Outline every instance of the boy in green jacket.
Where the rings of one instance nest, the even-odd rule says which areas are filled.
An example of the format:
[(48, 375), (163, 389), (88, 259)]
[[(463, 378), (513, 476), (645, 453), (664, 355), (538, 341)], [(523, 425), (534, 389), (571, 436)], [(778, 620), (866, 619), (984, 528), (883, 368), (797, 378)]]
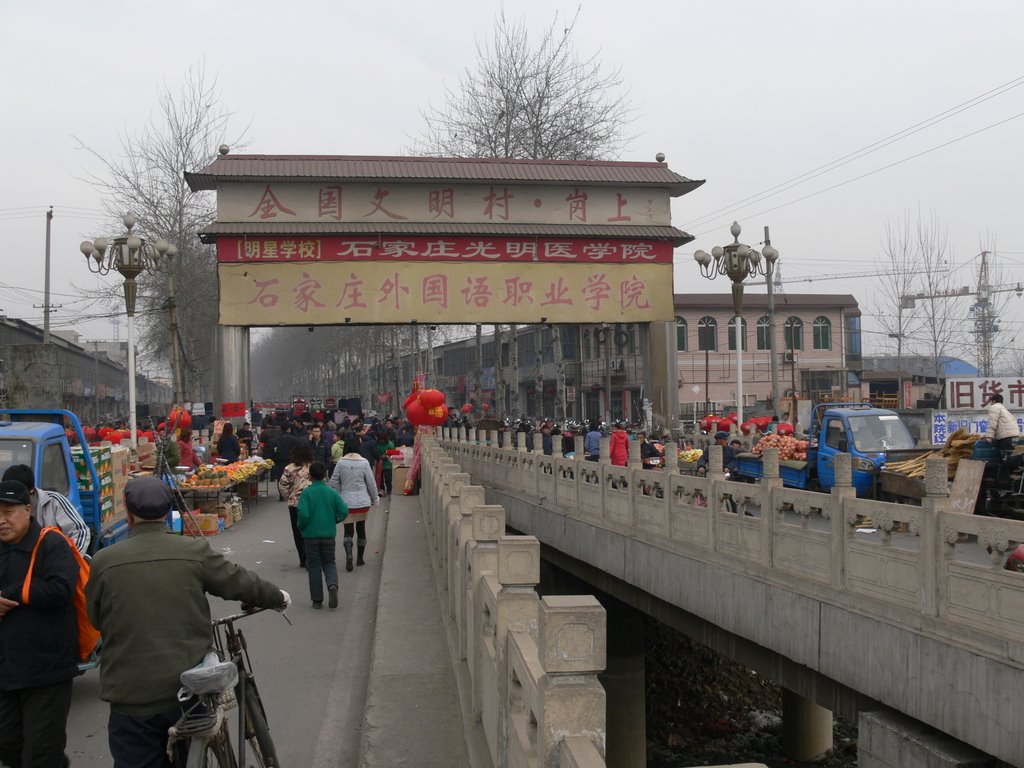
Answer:
[(311, 601), (314, 609), (322, 609), (323, 595), (323, 582), (327, 583), (329, 608), (334, 609), (338, 606), (338, 575), (336, 563), (336, 528), (348, 515), (347, 505), (338, 493), (326, 483), (326, 468), (323, 463), (316, 461), (309, 466), (309, 475), (312, 482), (299, 496), (297, 524), (304, 540)]

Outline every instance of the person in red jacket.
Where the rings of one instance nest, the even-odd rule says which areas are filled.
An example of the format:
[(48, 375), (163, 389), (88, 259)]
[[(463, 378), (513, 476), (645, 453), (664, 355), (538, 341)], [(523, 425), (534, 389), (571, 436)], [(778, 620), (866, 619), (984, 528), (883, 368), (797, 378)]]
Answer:
[(616, 466), (626, 466), (628, 462), (628, 448), (629, 438), (622, 424), (617, 422), (613, 428), (610, 440), (610, 455), (611, 463)]

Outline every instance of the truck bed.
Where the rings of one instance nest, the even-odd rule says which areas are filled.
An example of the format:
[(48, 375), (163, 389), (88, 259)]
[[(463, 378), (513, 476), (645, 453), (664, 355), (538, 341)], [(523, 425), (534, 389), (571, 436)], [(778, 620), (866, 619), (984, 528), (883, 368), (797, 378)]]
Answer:
[[(807, 489), (811, 483), (811, 474), (809, 470), (810, 462), (800, 461), (780, 461), (780, 476), (783, 481), (783, 486), (801, 489)], [(764, 477), (763, 460), (759, 455), (752, 453), (737, 454), (738, 475), (758, 479)]]

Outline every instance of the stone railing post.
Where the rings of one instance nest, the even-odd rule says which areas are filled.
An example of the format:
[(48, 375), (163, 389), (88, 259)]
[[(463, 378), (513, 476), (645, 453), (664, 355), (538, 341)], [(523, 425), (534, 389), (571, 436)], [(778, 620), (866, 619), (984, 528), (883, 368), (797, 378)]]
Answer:
[(707, 477), (714, 480), (724, 480), (723, 450), (721, 445), (713, 444), (708, 449)]
[(599, 462), (602, 464), (611, 464), (610, 449), (610, 436), (602, 436), (600, 440), (600, 457)]
[(837, 453), (834, 461), (835, 482), (831, 491), (831, 497), (828, 505), (831, 533), (831, 547), (830, 578), (833, 586), (841, 588), (844, 584), (845, 564), (847, 560), (847, 546), (852, 534), (850, 527), (846, 524), (844, 509), (844, 500), (856, 498), (856, 490), (853, 485), (852, 468), (852, 456), (848, 453)]
[[(441, 549), (441, 566), (443, 572), (449, 570), (452, 556), (452, 550), (449, 533), (454, 519), (459, 516), (461, 489), (470, 483), (470, 475), (461, 471), (452, 473), (449, 478), (449, 490), (447, 503), (438, 518), (442, 526), (437, 532), (442, 544)], [(448, 582), (446, 578), (443, 587), (448, 588)]]
[(462, 615), (466, 618), (466, 657), (473, 680), (472, 713), (478, 721), (482, 710), (482, 699), (478, 688), (479, 680), (479, 670), (482, 652), (480, 648), (480, 627), (476, 626), (476, 618), (479, 614), (479, 583), (484, 576), (497, 574), (498, 549), (497, 542), (505, 533), (505, 509), (499, 505), (478, 505), (472, 511), (472, 537), (468, 545), (465, 585), (465, 607)]
[(552, 446), (552, 459), (563, 458), (562, 441), (562, 434), (551, 434)]
[(505, 536), (498, 540), (498, 554), (497, 577), (501, 588), (496, 597), (497, 615), (492, 618), (494, 625), (494, 640), (497, 658), (498, 704), (497, 743), (498, 765), (507, 765), (508, 719), (508, 632), (525, 632), (536, 636), (538, 631), (539, 600), (535, 590), (540, 578), (540, 542), (534, 536)]
[(582, 461), (586, 458), (584, 446), (585, 444), (585, 439), (583, 435), (577, 435), (574, 436), (574, 459), (577, 461)]
[(922, 610), (926, 615), (934, 616), (940, 613), (940, 586), (942, 582), (939, 572), (945, 561), (944, 549), (945, 545), (944, 535), (940, 528), (941, 513), (951, 510), (951, 501), (949, 497), (948, 468), (946, 458), (926, 459), (925, 466), (925, 496), (922, 500), (922, 517), (920, 530), (923, 574), (922, 591), (923, 591)]
[(603, 755), (606, 730), (606, 694), (597, 677), (606, 667), (607, 643), (606, 612), (594, 596), (582, 596), (547, 596), (541, 599), (537, 643), (537, 651), (545, 674), (541, 691), (542, 710), (537, 713), (538, 755), (540, 766), (555, 768), (561, 741), (568, 736), (583, 735), (590, 737)]
[(464, 659), (466, 650), (464, 609), (465, 579), (467, 571), (467, 545), (472, 536), (473, 524), (473, 513), (476, 507), (485, 505), (485, 490), (482, 486), (464, 485), (461, 490), (457, 514), (452, 521), (449, 533), (451, 558), (447, 574), (449, 589), (449, 615), (454, 618), (458, 631), (458, 654), (460, 659)]

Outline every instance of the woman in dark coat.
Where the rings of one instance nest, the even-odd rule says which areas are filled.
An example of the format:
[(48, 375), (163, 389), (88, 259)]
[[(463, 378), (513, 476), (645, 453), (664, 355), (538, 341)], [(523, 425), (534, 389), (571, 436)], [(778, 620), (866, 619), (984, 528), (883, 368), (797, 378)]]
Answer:
[(233, 425), (228, 421), (224, 426), (220, 437), (217, 442), (217, 449), (218, 457), (230, 463), (238, 461), (241, 453), (241, 446), (238, 438), (234, 433)]

